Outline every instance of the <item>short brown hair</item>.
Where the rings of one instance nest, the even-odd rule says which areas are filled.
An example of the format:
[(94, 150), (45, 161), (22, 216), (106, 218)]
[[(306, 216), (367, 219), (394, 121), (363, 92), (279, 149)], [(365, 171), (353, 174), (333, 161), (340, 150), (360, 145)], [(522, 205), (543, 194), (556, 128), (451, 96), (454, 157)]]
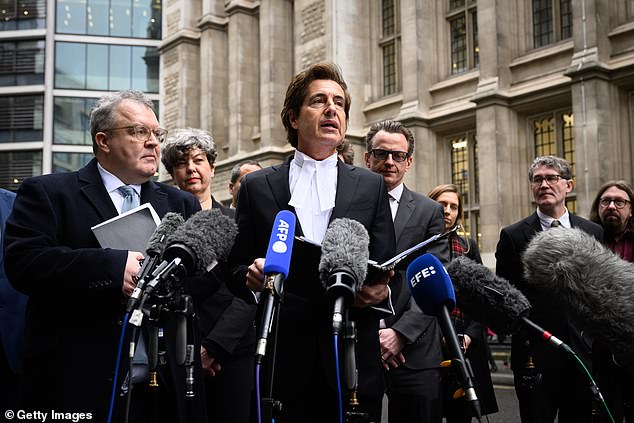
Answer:
[(300, 110), (304, 102), (310, 83), (316, 80), (330, 80), (334, 81), (340, 85), (344, 92), (346, 121), (348, 121), (351, 98), (346, 84), (337, 65), (330, 63), (318, 63), (299, 73), (294, 77), (287, 89), (284, 105), (281, 114), (282, 122), (287, 132), (287, 140), (296, 149), (298, 145), (298, 139), (297, 130), (291, 126), (291, 118), (299, 116)]

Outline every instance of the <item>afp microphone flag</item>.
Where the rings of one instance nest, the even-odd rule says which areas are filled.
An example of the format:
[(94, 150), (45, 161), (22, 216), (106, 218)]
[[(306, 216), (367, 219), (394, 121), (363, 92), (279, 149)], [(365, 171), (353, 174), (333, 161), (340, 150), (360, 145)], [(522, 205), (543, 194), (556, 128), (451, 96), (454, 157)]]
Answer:
[(263, 272), (265, 275), (276, 274), (282, 274), (286, 280), (289, 270), (296, 223), (296, 218), (294, 214), (287, 210), (282, 210), (276, 215), (267, 251)]

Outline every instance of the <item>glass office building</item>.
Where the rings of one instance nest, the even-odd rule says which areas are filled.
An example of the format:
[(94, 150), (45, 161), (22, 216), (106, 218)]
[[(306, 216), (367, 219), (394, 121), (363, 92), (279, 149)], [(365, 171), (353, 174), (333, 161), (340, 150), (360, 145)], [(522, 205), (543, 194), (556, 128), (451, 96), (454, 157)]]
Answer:
[(0, 187), (15, 190), (24, 178), (45, 173), (75, 170), (87, 163), (93, 156), (89, 128), (89, 113), (98, 98), (105, 92), (131, 88), (142, 90), (158, 103), (159, 89), (159, 59), (158, 48), (161, 38), (161, 0), (9, 0), (0, 2)]

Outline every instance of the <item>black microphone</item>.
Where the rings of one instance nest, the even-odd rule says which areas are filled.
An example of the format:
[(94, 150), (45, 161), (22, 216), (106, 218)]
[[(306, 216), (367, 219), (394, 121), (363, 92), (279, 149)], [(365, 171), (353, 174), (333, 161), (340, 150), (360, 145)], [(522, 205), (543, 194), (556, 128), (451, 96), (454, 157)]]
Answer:
[(234, 220), (224, 215), (217, 209), (210, 209), (197, 212), (176, 230), (167, 240), (161, 263), (151, 275), (152, 279), (147, 285), (144, 295), (150, 295), (160, 283), (174, 276), (185, 277), (211, 270), (219, 261), (226, 259), (235, 239), (237, 232), (237, 226)]
[(326, 289), (326, 295), (333, 304), (333, 330), (335, 334), (339, 334), (342, 328), (345, 308), (354, 302), (356, 292), (360, 290), (366, 277), (369, 257), (369, 236), (365, 227), (357, 221), (349, 218), (339, 218), (333, 220), (327, 229), (322, 242), (322, 252), (319, 267), (320, 280)]
[(496, 275), (486, 267), (464, 256), (460, 256), (452, 260), (448, 265), (446, 269), (453, 282), (458, 303), (463, 310), (475, 320), (486, 324), (496, 333), (502, 335), (509, 335), (517, 331), (520, 325), (539, 337), (554, 349), (560, 348), (569, 353), (574, 353), (569, 346), (553, 335), (533, 322), (527, 317), (531, 309), (531, 305), (523, 293), (513, 286), (505, 279)]
[(590, 235), (579, 229), (554, 229), (540, 232), (534, 236), (523, 254), (524, 276), (526, 283), (537, 289), (548, 292), (550, 300), (569, 314), (589, 335), (605, 344), (614, 355), (617, 362), (634, 374), (634, 264), (621, 259)]
[(128, 301), (126, 312), (131, 312), (137, 304), (148, 280), (148, 277), (160, 260), (166, 245), (167, 238), (179, 227), (185, 222), (183, 218), (179, 213), (169, 212), (164, 215), (160, 223), (153, 233), (148, 241), (146, 248), (146, 254), (141, 267), (137, 275), (137, 283), (135, 288)]
[(467, 400), (471, 406), (475, 417), (479, 420), (481, 416), (481, 411), (474, 384), (451, 320), (450, 314), (456, 303), (452, 281), (441, 262), (431, 254), (427, 253), (415, 259), (408, 267), (406, 275), (413, 299), (425, 314), (436, 316), (444, 337), (451, 360), (451, 368)]
[(264, 288), (264, 304), (260, 327), (260, 334), (257, 344), (255, 358), (257, 364), (261, 362), (266, 353), (268, 337), (271, 332), (276, 301), (282, 297), (283, 291), (283, 283), (287, 277), (290, 267), (296, 222), (296, 218), (294, 214), (287, 210), (282, 210), (276, 215), (263, 268), (263, 272), (265, 277)]

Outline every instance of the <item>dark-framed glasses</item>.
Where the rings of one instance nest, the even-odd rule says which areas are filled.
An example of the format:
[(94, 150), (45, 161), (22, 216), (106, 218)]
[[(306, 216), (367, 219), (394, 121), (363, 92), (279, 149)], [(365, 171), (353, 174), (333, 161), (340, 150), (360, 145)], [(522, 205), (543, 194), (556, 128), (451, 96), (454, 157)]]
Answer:
[(133, 130), (133, 133), (136, 139), (141, 142), (146, 142), (150, 140), (152, 133), (160, 144), (165, 140), (167, 135), (168, 131), (162, 128), (157, 128), (152, 130), (146, 126), (142, 125), (131, 125), (127, 126), (103, 130), (103, 132), (119, 130)]
[(607, 208), (612, 203), (614, 204), (615, 208), (619, 209), (623, 209), (630, 201), (629, 200), (604, 198), (600, 200), (600, 205)]
[(556, 174), (554, 175), (536, 175), (532, 177), (531, 182), (533, 185), (537, 185), (537, 186), (541, 185), (545, 180), (548, 185), (553, 185), (557, 183), (560, 179), (565, 179), (560, 175)]
[(409, 152), (380, 149), (373, 149), (369, 152), (378, 160), (387, 160), (388, 155), (392, 154), (392, 159), (396, 162), (404, 162), (409, 156)]

